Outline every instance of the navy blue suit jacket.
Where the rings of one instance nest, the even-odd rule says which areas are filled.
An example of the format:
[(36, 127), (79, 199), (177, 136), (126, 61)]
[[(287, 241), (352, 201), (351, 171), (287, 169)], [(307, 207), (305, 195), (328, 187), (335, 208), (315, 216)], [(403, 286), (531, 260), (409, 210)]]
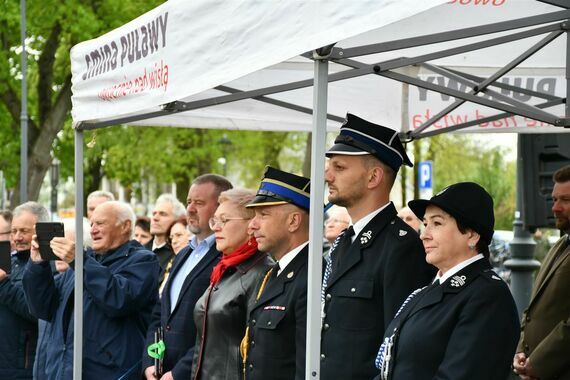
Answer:
[[(193, 320), (193, 312), (195, 304), (209, 286), (212, 269), (219, 261), (221, 254), (216, 249), (214, 245), (189, 274), (183, 284), (176, 306), (171, 313), (171, 284), (183, 264), (193, 251), (189, 246), (183, 249), (176, 257), (168, 280), (163, 291), (161, 300), (157, 303), (153, 312), (152, 320), (148, 331), (146, 343), (147, 347), (154, 342), (154, 333), (159, 326), (163, 327), (166, 350), (164, 360), (164, 372), (172, 371), (173, 377), (177, 379), (190, 378), (192, 366), (193, 353), (196, 337), (196, 330)], [(153, 359), (148, 356), (145, 349), (143, 356), (143, 369), (153, 365)]]

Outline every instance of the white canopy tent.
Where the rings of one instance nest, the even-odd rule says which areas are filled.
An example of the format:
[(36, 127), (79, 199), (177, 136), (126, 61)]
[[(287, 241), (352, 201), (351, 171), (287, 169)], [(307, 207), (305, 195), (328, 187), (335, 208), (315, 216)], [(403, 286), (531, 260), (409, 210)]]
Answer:
[[(322, 207), (324, 187), (323, 175), (326, 129), (336, 129), (348, 110), (371, 121), (402, 130), (402, 137), (410, 139), (465, 128), (471, 131), (560, 132), (570, 123), (563, 109), (569, 83), (567, 45), (566, 30), (570, 12), (562, 0), (441, 0), (277, 1), (234, 0), (222, 1), (200, 0), (191, 1), (171, 0), (135, 20), (101, 37), (76, 45), (72, 50), (73, 94), (73, 117), (76, 130), (76, 200), (83, 199), (83, 130), (119, 124), (205, 128), (311, 131), (313, 135), (310, 252), (322, 252)], [(306, 379), (319, 379), (321, 258), (319, 254), (311, 254), (309, 264), (307, 362)], [(74, 379), (81, 379), (82, 312), (80, 307), (76, 313)], [(82, 247), (77, 245), (76, 288), (82, 288)], [(82, 204), (77, 202), (77, 231), (81, 231)], [(75, 292), (75, 305), (82, 305), (82, 292)], [(448, 112), (438, 114), (444, 106)]]

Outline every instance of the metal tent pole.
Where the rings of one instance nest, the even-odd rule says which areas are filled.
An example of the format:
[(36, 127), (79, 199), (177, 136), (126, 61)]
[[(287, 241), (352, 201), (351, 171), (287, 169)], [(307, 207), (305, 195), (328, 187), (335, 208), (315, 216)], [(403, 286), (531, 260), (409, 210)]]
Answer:
[(21, 0), (20, 3), (21, 25), (21, 43), (22, 47), (21, 58), (21, 72), (22, 76), (21, 87), (21, 114), (20, 118), (21, 134), (20, 163), (20, 203), (26, 202), (28, 198), (27, 184), (28, 170), (28, 162), (27, 158), (28, 152), (28, 126), (27, 103), (27, 56), (25, 39), (26, 41), (26, 0)]
[(83, 248), (83, 195), (84, 191), (83, 186), (84, 183), (83, 178), (83, 131), (75, 129), (75, 191), (75, 223), (76, 239), (74, 269), (75, 273), (74, 310), (73, 367), (73, 380), (82, 380), (82, 362), (83, 340), (83, 267), (84, 263)]
[(328, 63), (327, 58), (332, 46), (315, 51), (313, 99), (312, 143), (310, 213), (309, 246), (307, 304), (307, 334), (305, 379), (320, 380), (321, 303), (320, 295), (321, 285), (323, 241), (324, 187), (324, 174), (327, 110), (328, 88)]

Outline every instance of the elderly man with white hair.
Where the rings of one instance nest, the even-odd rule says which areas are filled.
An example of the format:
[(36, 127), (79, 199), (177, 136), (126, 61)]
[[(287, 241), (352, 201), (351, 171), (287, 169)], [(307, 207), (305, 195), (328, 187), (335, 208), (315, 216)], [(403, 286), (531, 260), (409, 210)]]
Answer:
[[(110, 201), (97, 206), (91, 218), (92, 247), (85, 251), (84, 262), (83, 379), (138, 379), (141, 373), (140, 358), (144, 343), (144, 337), (152, 309), (157, 299), (159, 265), (155, 254), (145, 249), (137, 241), (132, 240), (135, 216), (129, 205), (115, 201)], [(54, 252), (61, 260), (70, 264), (71, 268), (54, 281), (48, 262), (42, 261), (36, 240), (32, 245), (31, 259), (26, 266), (23, 283), (31, 314), (52, 324), (50, 342), (46, 350), (44, 378), (72, 379), (73, 359), (73, 303), (75, 246), (72, 240), (57, 237), (52, 239), (50, 245)]]

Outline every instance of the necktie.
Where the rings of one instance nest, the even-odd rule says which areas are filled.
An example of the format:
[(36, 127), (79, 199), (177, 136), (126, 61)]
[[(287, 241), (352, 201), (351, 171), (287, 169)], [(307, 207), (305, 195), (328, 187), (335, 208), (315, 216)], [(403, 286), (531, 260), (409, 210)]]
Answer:
[[(381, 370), (381, 374), (380, 379), (383, 380), (387, 379), (388, 377), (390, 365), (392, 347), (394, 343), (394, 335), (389, 337), (385, 337), (383, 342), (380, 347), (375, 360), (375, 367)], [(425, 289), (426, 292), (440, 285), (439, 279), (436, 279), (433, 283), (426, 287), (421, 288), (417, 289), (410, 294), (402, 304), (396, 313), (393, 319), (396, 319), (400, 314), (406, 306), (417, 294)]]
[(352, 243), (351, 238), (354, 234), (354, 230), (352, 226), (351, 226), (337, 237), (330, 249), (329, 254), (330, 258), (325, 262), (327, 262), (324, 273), (323, 278), (321, 292), (322, 316), (324, 317), (325, 293), (332, 271), (333, 263), (340, 252), (346, 250), (350, 245)]

